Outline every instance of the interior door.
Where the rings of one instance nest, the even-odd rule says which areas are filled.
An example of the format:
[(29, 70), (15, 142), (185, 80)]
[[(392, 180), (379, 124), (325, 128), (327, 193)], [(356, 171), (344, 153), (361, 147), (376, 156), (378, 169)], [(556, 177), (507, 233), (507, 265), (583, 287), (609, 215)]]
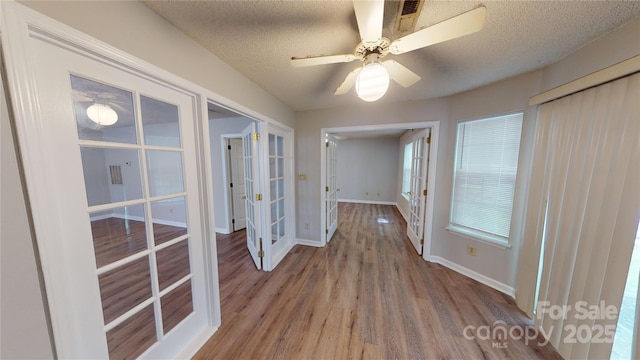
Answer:
[(425, 129), (414, 135), (412, 142), (413, 142), (412, 165), (409, 196), (409, 220), (407, 224), (407, 233), (410, 240), (418, 254), (422, 255), (423, 251), (425, 220), (425, 213), (427, 193), (427, 176), (429, 156), (430, 136), (430, 129)]
[(262, 200), (262, 195), (260, 189), (259, 158), (259, 148), (257, 144), (259, 136), (256, 130), (256, 124), (252, 122), (242, 133), (244, 177), (246, 198), (245, 200), (246, 218), (246, 231), (247, 247), (255, 264), (258, 269), (263, 269), (262, 258), (264, 254), (262, 241), (261, 230), (260, 209), (258, 202)]
[(243, 151), (242, 140), (241, 138), (229, 138), (230, 151), (229, 152), (231, 168), (231, 182), (233, 185), (231, 189), (232, 193), (232, 207), (233, 231), (243, 230), (246, 226), (246, 211), (245, 202), (246, 198)]
[(335, 137), (328, 135), (325, 142), (326, 160), (326, 186), (325, 190), (326, 216), (326, 228), (325, 226), (326, 241), (328, 244), (337, 229), (338, 224), (337, 177), (337, 141)]
[[(137, 74), (134, 69), (123, 70), (123, 66), (76, 49), (68, 50), (69, 44), (39, 32), (27, 46), (34, 68), (39, 114), (31, 119), (17, 119), (22, 152), (30, 156), (27, 174), (30, 191), (39, 202), (34, 215), (59, 358), (98, 358), (177, 357), (208, 325), (201, 209), (195, 143), (196, 97)], [(23, 132), (37, 122), (38, 131)]]
[(266, 232), (270, 232), (270, 241), (264, 241), (264, 247), (266, 260), (263, 264), (263, 270), (271, 271), (284, 256), (291, 247), (289, 246), (293, 241), (293, 219), (292, 202), (293, 192), (291, 163), (292, 143), (291, 133), (267, 123), (264, 136), (266, 140), (264, 144), (265, 162), (267, 168), (266, 175), (268, 179), (268, 186), (265, 186), (265, 199), (264, 210), (266, 222), (265, 226)]

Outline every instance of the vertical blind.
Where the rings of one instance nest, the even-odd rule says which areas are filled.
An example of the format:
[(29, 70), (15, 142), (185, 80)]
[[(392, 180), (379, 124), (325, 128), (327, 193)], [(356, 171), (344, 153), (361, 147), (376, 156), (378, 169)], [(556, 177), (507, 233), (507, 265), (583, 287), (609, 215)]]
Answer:
[(451, 222), (452, 226), (495, 236), (507, 241), (509, 233), (516, 177), (523, 113), (509, 115), (458, 123), (453, 193), (452, 199)]
[[(551, 335), (549, 339), (563, 357), (570, 358), (609, 358), (612, 340), (607, 329), (615, 328), (617, 319), (600, 316), (584, 319), (575, 310), (579, 301), (592, 306), (603, 304), (619, 308), (626, 279), (640, 210), (640, 116), (640, 73), (568, 96), (540, 106), (534, 143), (534, 154), (529, 185), (518, 284), (518, 304), (530, 313), (533, 306), (539, 255), (542, 259), (538, 304), (544, 302), (549, 306), (570, 306), (570, 312), (560, 317), (538, 310), (535, 323)], [(579, 339), (570, 332), (580, 328)], [(585, 335), (606, 334), (601, 339)]]

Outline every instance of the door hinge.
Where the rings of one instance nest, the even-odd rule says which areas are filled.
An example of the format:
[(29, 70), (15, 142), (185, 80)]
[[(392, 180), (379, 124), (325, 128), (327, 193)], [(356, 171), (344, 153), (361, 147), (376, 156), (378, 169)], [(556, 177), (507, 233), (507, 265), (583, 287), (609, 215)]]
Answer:
[(261, 201), (262, 199), (262, 194), (257, 194), (255, 195), (256, 201)]
[(253, 135), (252, 134), (254, 140), (259, 140), (260, 138), (260, 134), (256, 132), (254, 132)]
[(329, 142), (327, 142), (329, 141), (325, 142), (325, 146), (328, 147), (329, 147)]
[(420, 241), (420, 245), (424, 245), (424, 239), (421, 239)]
[(423, 196), (427, 196), (428, 191), (426, 190), (428, 189), (424, 189), (423, 192)]
[(231, 150), (232, 148), (230, 144), (229, 144), (227, 148), (229, 149), (227, 150)]
[(230, 183), (230, 187), (233, 188), (233, 183)]
[(232, 219), (232, 224), (235, 224), (235, 219)]
[(326, 187), (326, 192), (330, 191), (329, 190), (329, 188), (327, 185)]
[(327, 234), (328, 236), (329, 231), (330, 230), (326, 229), (325, 234)]
[(428, 135), (430, 136), (426, 138), (426, 143), (429, 144), (430, 144), (431, 139), (431, 135)]
[(258, 253), (258, 257), (263, 258), (264, 256), (264, 252), (263, 250), (259, 250)]

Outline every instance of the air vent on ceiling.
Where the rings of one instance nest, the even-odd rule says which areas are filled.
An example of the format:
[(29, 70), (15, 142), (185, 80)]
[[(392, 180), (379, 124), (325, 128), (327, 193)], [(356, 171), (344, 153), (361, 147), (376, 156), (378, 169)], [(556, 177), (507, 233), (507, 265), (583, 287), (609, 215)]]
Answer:
[(398, 16), (396, 20), (395, 32), (401, 33), (412, 32), (414, 29), (424, 3), (424, 0), (404, 0), (399, 3)]

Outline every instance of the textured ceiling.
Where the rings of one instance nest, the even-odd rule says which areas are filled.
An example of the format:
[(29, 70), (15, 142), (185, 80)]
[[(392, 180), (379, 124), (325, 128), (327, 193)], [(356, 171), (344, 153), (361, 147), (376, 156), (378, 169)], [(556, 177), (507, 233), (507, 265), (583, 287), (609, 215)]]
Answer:
[[(362, 102), (353, 91), (341, 96), (332, 95), (347, 74), (362, 63), (356, 62), (301, 68), (292, 68), (289, 61), (292, 56), (302, 57), (313, 55), (352, 53), (360, 38), (351, 1), (328, 1), (143, 1), (147, 6), (256, 83), (295, 110), (304, 110), (345, 106)], [(425, 3), (416, 26), (417, 30), (483, 5), (488, 9), (485, 27), (480, 32), (401, 55), (389, 55), (385, 59), (395, 59), (422, 77), (418, 83), (406, 89), (392, 82), (388, 92), (380, 101), (385, 102), (431, 98), (454, 94), (548, 65), (562, 58), (604, 34), (640, 15), (640, 1), (495, 1), (488, 2), (466, 1), (430, 1)], [(401, 36), (391, 32), (398, 3), (388, 1), (385, 7), (385, 27), (383, 35), (393, 40)]]

